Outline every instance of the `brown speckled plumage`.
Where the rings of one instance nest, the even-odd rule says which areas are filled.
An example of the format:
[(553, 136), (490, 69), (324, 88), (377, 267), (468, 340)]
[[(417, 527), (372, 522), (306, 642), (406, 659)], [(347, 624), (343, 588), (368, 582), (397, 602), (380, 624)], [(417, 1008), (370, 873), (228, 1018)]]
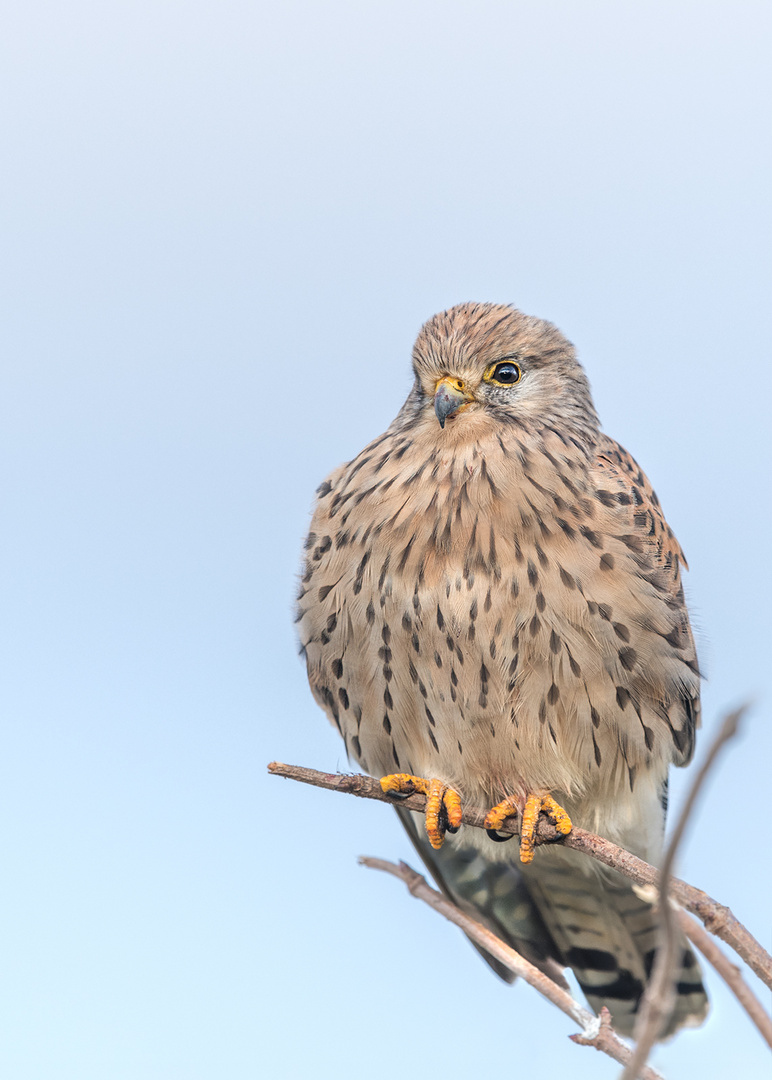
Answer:
[[(374, 776), (399, 771), (439, 778), (459, 791), (463, 800), (487, 810), (506, 796), (549, 791), (577, 822), (652, 860), (660, 852), (668, 765), (690, 759), (699, 715), (699, 672), (680, 579), (683, 556), (648, 481), (630, 455), (599, 429), (586, 378), (572, 347), (554, 326), (502, 305), (464, 304), (434, 317), (422, 328), (413, 352), (415, 385), (391, 427), (319, 487), (298, 603), (299, 634), (314, 695), (340, 730), (350, 756)], [(541, 850), (531, 868), (514, 867), (512, 854), (475, 830), (464, 830), (437, 853), (420, 848), (450, 894), (462, 899), (461, 882), (473, 861), (510, 881), (512, 896), (535, 907), (541, 933), (509, 934), (537, 954), (572, 964), (595, 1005), (605, 1000), (624, 1030), (638, 999), (652, 942), (652, 912), (622, 882), (582, 864), (567, 851)], [(475, 398), (440, 427), (433, 406), (436, 385), (445, 375), (460, 380)], [(695, 967), (672, 1028), (705, 1011)], [(491, 363), (510, 358), (523, 372), (517, 385), (499, 386), (482, 378)], [(579, 912), (603, 898), (604, 912), (588, 912), (583, 930), (557, 911), (556, 891), (572, 897)], [(601, 955), (614, 957), (618, 993), (604, 996), (611, 969)], [(687, 949), (684, 968), (694, 967)]]

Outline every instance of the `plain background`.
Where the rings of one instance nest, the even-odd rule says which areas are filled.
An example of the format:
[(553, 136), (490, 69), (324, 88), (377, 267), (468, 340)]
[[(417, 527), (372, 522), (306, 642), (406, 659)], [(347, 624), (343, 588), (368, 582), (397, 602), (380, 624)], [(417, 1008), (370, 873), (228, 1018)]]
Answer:
[[(7, 1079), (392, 1077), (414, 1074), (616, 1077), (615, 1064), (565, 1038), (576, 1027), (523, 986), (500, 985), (457, 933), (388, 879), (356, 866), (358, 853), (414, 858), (389, 810), (265, 776), (271, 758), (332, 770), (348, 768), (341, 742), (310, 698), (292, 630), (292, 597), (314, 487), (388, 425), (410, 387), (409, 350), (423, 320), (460, 300), (506, 301), (557, 323), (580, 350), (605, 428), (632, 451), (650, 475), (693, 567), (687, 581), (705, 672), (703, 754), (722, 710), (750, 696), (756, 702), (744, 730), (717, 768), (681, 858), (681, 874), (729, 905), (770, 945), (768, 832), (769, 722), (770, 139), (770, 5), (762, 3), (476, 0), (301, 3), (28, 1), (5, 11), (0, 47), (2, 330), (2, 737), (0, 753), (0, 1071)], [(762, 1040), (710, 972), (711, 1020), (656, 1054), (668, 1077), (767, 1076)], [(676, 809), (686, 778), (673, 779)]]

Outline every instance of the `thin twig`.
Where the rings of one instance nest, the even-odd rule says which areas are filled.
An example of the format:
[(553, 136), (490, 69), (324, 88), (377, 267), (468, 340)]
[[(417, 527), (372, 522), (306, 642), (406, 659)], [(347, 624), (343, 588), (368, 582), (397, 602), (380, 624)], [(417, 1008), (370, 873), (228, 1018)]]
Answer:
[(682, 910), (676, 910), (676, 914), (682, 931), (715, 969), (732, 991), (768, 1045), (772, 1048), (772, 1021), (744, 980), (741, 970), (727, 958), (712, 938), (694, 918)]
[[(674, 877), (670, 883), (670, 894), (677, 903), (698, 917), (711, 932), (728, 944), (768, 987), (772, 988), (772, 958), (729, 908), (719, 903), (703, 891)], [(660, 874), (656, 868), (607, 840), (575, 826), (569, 835), (561, 838), (542, 816), (537, 830), (537, 842), (559, 842), (619, 871), (637, 884), (659, 887)], [(267, 767), (270, 773), (315, 786), (392, 804), (394, 800), (383, 793), (377, 780), (362, 774), (347, 775), (326, 773), (302, 767), (273, 762)], [(425, 812), (425, 795), (415, 794), (399, 801), (400, 808)], [(468, 807), (463, 813), (462, 822), (467, 826), (483, 828), (484, 813)], [(517, 833), (517, 827), (511, 819), (501, 826), (499, 831)]]
[[(593, 1046), (624, 1065), (632, 1058), (632, 1050), (618, 1038), (611, 1025), (608, 1010), (603, 1009), (598, 1018), (582, 1006), (567, 992), (475, 920), (465, 914), (430, 886), (423, 877), (402, 861), (398, 864), (371, 857), (360, 857), (361, 864), (393, 875), (403, 881), (412, 895), (422, 900), (464, 931), (466, 935), (530, 985), (567, 1015), (582, 1026), (583, 1032), (569, 1037), (577, 1044)], [(635, 1074), (643, 1080), (662, 1080), (661, 1074), (648, 1065)]]
[(726, 716), (722, 725), (709, 750), (704, 762), (694, 778), (665, 852), (659, 878), (659, 920), (657, 948), (650, 978), (641, 1002), (634, 1033), (636, 1044), (633, 1054), (620, 1080), (634, 1080), (638, 1072), (645, 1064), (652, 1049), (672, 1011), (675, 1000), (675, 972), (679, 949), (675, 914), (669, 899), (671, 875), (676, 855), (703, 785), (722, 748), (737, 732), (739, 721), (747, 707), (743, 705)]

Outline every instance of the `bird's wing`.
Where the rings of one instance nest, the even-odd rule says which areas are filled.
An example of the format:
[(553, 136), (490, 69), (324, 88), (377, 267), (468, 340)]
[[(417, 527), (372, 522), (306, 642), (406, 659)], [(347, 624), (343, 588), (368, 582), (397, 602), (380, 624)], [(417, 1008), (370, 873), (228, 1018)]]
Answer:
[(610, 437), (603, 435), (598, 444), (593, 473), (597, 499), (604, 505), (616, 539), (622, 543), (635, 561), (642, 584), (651, 586), (653, 618), (644, 629), (659, 636), (672, 657), (677, 701), (677, 714), (665, 717), (670, 727), (675, 748), (674, 763), (686, 765), (692, 757), (696, 729), (699, 724), (699, 667), (681, 580), (681, 566), (688, 568), (683, 552), (665, 518), (658, 499), (649, 481), (633, 457)]

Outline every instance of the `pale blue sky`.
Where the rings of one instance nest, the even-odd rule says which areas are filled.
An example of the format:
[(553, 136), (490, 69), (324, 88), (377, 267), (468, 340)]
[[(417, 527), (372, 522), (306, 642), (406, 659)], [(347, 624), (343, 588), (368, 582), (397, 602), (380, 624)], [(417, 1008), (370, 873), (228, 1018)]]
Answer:
[[(272, 757), (331, 770), (348, 768), (341, 743), (311, 699), (295, 649), (291, 612), (299, 550), (316, 484), (390, 422), (410, 386), (409, 354), (417, 329), (433, 312), (463, 300), (507, 301), (558, 324), (579, 348), (605, 428), (631, 450), (649, 473), (693, 567), (687, 581), (705, 669), (706, 736), (722, 709), (752, 695), (754, 714), (715, 774), (680, 863), (683, 875), (730, 905), (770, 945), (768, 838), (739, 799), (768, 792), (770, 754), (769, 623), (770, 195), (770, 6), (765, 3), (466, 0), (257, 4), (225, 1), (28, 2), (6, 12), (0, 44), (0, 242), (2, 249), (3, 670), (0, 757), (0, 1073), (9, 1080), (210, 1078), (394, 1077), (408, 1061), (416, 1073), (617, 1076), (616, 1065), (566, 1040), (573, 1026), (523, 986), (502, 987), (457, 933), (409, 897), (399, 884), (356, 867), (358, 853), (414, 858), (389, 810), (265, 777)], [(766, 1053), (756, 1032), (709, 973), (714, 1012), (704, 1031), (685, 1034), (657, 1055), (668, 1077), (766, 1076)]]

